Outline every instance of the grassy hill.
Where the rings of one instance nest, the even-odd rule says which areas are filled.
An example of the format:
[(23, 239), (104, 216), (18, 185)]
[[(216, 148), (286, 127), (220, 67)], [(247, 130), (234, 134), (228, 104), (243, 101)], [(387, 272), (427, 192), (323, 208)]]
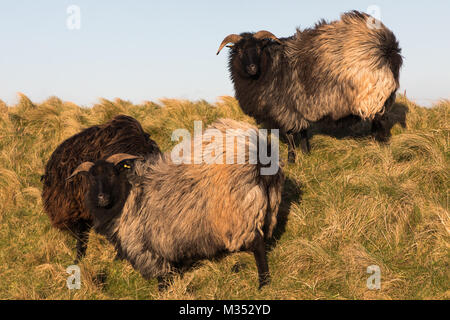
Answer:
[[(312, 155), (298, 154), (297, 163), (283, 165), (287, 178), (283, 198), (280, 223), (268, 253), (272, 283), (261, 291), (257, 291), (257, 273), (252, 255), (245, 253), (234, 254), (214, 261), (202, 261), (182, 277), (178, 276), (167, 292), (158, 293), (156, 280), (146, 281), (125, 261), (114, 261), (114, 251), (104, 238), (92, 232), (86, 258), (81, 263), (82, 289), (70, 291), (66, 286), (66, 268), (73, 263), (75, 256), (75, 242), (70, 235), (51, 228), (40, 199), (41, 185), (39, 180), (50, 154), (66, 138), (91, 125), (102, 123), (119, 114), (127, 114), (137, 118), (163, 150), (168, 150), (175, 144), (169, 140), (173, 130), (179, 128), (193, 129), (193, 120), (202, 120), (205, 126), (217, 118), (226, 117), (253, 122), (241, 112), (237, 102), (232, 97), (224, 97), (215, 106), (202, 101), (163, 100), (159, 105), (151, 102), (135, 105), (119, 99), (114, 101), (103, 100), (92, 108), (82, 108), (54, 97), (37, 105), (22, 94), (18, 105), (8, 106), (0, 100), (0, 299), (324, 299), (450, 299), (450, 217), (448, 208), (449, 194), (449, 122), (450, 102), (444, 101), (428, 109), (416, 105), (402, 96), (398, 97), (396, 107), (410, 110), (406, 115), (406, 129), (398, 124), (392, 128), (393, 136), (389, 144), (378, 144), (369, 137), (350, 138), (316, 134), (311, 141)], [(368, 277), (367, 266), (378, 265), (381, 269), (381, 290), (368, 290), (366, 284)], [(287, 147), (283, 143), (281, 152), (283, 160), (287, 158)], [(236, 273), (232, 271), (237, 264), (240, 270)]]

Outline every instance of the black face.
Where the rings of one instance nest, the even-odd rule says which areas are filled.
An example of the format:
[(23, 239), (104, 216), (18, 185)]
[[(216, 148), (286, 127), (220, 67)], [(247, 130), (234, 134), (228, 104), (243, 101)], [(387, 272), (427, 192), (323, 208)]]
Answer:
[(91, 204), (96, 204), (97, 207), (104, 208), (109, 208), (114, 205), (115, 201), (119, 199), (121, 190), (120, 186), (121, 176), (130, 166), (127, 162), (123, 162), (116, 166), (110, 162), (104, 161), (97, 161), (93, 167), (89, 171), (89, 175), (91, 182), (91, 187), (88, 196)]
[(265, 40), (259, 40), (252, 38), (245, 38), (240, 41), (233, 47), (233, 51), (240, 63), (240, 68), (245, 76), (256, 79), (260, 77), (261, 71), (261, 58), (264, 48), (268, 42)]

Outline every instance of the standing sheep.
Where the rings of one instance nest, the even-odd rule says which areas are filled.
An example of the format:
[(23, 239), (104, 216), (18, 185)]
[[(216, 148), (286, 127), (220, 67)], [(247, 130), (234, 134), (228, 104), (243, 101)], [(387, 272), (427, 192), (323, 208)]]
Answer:
[[(384, 110), (390, 108), (395, 100), (395, 94), (399, 87), (399, 71), (402, 64), (401, 50), (394, 34), (381, 23), (371, 24), (373, 18), (366, 14), (355, 11), (341, 15), (341, 20), (328, 23), (322, 20), (313, 29), (297, 30), (296, 35), (288, 38), (278, 39), (268, 31), (261, 31), (255, 34), (245, 33), (239, 35), (233, 34), (226, 37), (220, 46), (217, 55), (229, 42), (234, 44), (230, 53), (229, 67), (237, 98), (244, 112), (253, 117), (259, 122), (281, 130), (287, 137), (289, 144), (289, 161), (295, 160), (295, 143), (294, 135), (300, 134), (302, 150), (307, 153), (310, 148), (306, 130), (311, 122), (316, 122), (328, 117), (334, 121), (353, 115), (366, 119), (379, 119)], [(374, 125), (374, 130), (381, 130), (377, 121)]]
[(53, 227), (62, 230), (67, 230), (77, 239), (77, 262), (85, 255), (89, 234), (92, 223), (92, 218), (85, 206), (85, 196), (88, 184), (85, 178), (78, 177), (73, 181), (65, 180), (77, 166), (86, 161), (94, 161), (105, 158), (118, 153), (127, 153), (152, 159), (161, 153), (157, 144), (146, 134), (137, 120), (128, 116), (120, 115), (105, 124), (88, 128), (66, 140), (53, 152), (45, 168), (45, 173), (41, 178), (43, 185), (42, 195), (44, 208), (50, 219)]
[[(284, 176), (278, 167), (274, 175), (261, 175), (262, 163), (250, 164), (250, 151), (246, 151), (244, 164), (208, 164), (204, 162), (197, 164), (175, 164), (170, 154), (163, 155), (154, 163), (147, 161), (137, 161), (127, 180), (122, 177), (119, 183), (125, 186), (130, 180), (132, 186), (128, 198), (116, 207), (123, 207), (122, 214), (111, 214), (106, 210), (97, 210), (98, 195), (96, 186), (103, 178), (95, 173), (109, 164), (104, 162), (83, 163), (71, 176), (87, 172), (91, 182), (90, 197), (94, 226), (97, 232), (106, 236), (121, 254), (146, 278), (157, 277), (160, 281), (175, 268), (186, 266), (197, 260), (214, 257), (223, 252), (249, 251), (253, 252), (257, 265), (260, 288), (268, 283), (270, 278), (265, 249), (265, 239), (271, 237), (276, 223)], [(194, 145), (201, 146), (202, 155), (214, 149), (214, 159), (223, 158), (231, 151), (235, 154), (235, 141), (227, 137), (226, 141), (218, 139), (208, 143), (194, 137)], [(237, 138), (245, 137), (244, 131), (252, 131), (256, 132), (256, 128), (248, 124), (228, 119), (222, 119), (217, 121), (208, 128), (226, 134), (228, 129), (237, 130)], [(254, 139), (245, 142), (249, 150), (257, 150)], [(128, 155), (122, 155), (117, 158), (126, 159)], [(186, 159), (193, 159), (187, 154)]]

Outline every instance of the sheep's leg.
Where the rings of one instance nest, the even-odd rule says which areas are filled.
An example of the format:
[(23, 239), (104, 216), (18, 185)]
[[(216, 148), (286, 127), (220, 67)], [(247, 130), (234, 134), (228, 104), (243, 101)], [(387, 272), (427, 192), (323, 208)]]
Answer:
[(116, 252), (116, 254), (114, 260), (116, 261), (120, 261), (125, 260), (121, 253), (120, 252)]
[[(371, 124), (371, 133), (375, 140), (382, 143), (388, 141), (391, 136), (391, 129), (388, 125), (386, 117), (386, 113), (381, 114), (377, 114)], [(390, 97), (386, 101), (384, 105), (384, 110), (390, 110), (395, 101), (396, 97), (396, 91), (393, 91)]]
[(309, 154), (310, 152), (310, 145), (308, 135), (308, 133), (306, 129), (300, 131), (300, 145), (301, 149), (304, 154)]
[(288, 141), (288, 162), (291, 163), (295, 163), (296, 155), (295, 150), (296, 148), (295, 143), (295, 139), (293, 134), (287, 132), (286, 137)]
[(158, 290), (159, 292), (163, 292), (163, 291), (167, 290), (170, 284), (170, 280), (168, 276), (159, 276), (157, 277), (158, 285)]
[(255, 259), (258, 271), (259, 279), (259, 289), (270, 283), (270, 276), (265, 247), (265, 243), (263, 237), (258, 236), (255, 240), (253, 247), (253, 252)]
[(91, 227), (87, 222), (84, 221), (79, 223), (78, 227), (75, 232), (75, 237), (77, 240), (76, 249), (77, 247), (77, 254), (75, 262), (75, 264), (78, 264), (80, 260), (84, 257), (86, 253), (88, 240), (89, 236), (89, 232)]
[(389, 134), (383, 124), (382, 120), (374, 119), (372, 122), (371, 131), (372, 135), (376, 141), (381, 142), (387, 142), (389, 138)]

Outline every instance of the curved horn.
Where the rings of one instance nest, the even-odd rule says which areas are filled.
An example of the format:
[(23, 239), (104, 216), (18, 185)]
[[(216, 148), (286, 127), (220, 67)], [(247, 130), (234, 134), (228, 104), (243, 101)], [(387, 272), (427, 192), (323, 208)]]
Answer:
[(78, 174), (82, 172), (88, 172), (93, 165), (95, 164), (91, 162), (85, 162), (81, 164), (80, 164), (66, 180), (70, 180), (71, 179)]
[(116, 165), (123, 161), (128, 160), (143, 160), (145, 159), (141, 156), (137, 156), (123, 153), (117, 153), (119, 154), (115, 154), (107, 158), (106, 161), (114, 164), (115, 165)]
[(242, 36), (235, 34), (231, 34), (226, 37), (225, 38), (222, 42), (216, 54), (217, 55), (220, 53), (224, 46), (225, 47), (228, 43), (232, 43), (234, 44), (241, 40), (242, 38)]
[(277, 42), (277, 43), (281, 43), (281, 42), (275, 35), (270, 32), (265, 30), (261, 30), (254, 34), (253, 37), (256, 39), (271, 39)]

